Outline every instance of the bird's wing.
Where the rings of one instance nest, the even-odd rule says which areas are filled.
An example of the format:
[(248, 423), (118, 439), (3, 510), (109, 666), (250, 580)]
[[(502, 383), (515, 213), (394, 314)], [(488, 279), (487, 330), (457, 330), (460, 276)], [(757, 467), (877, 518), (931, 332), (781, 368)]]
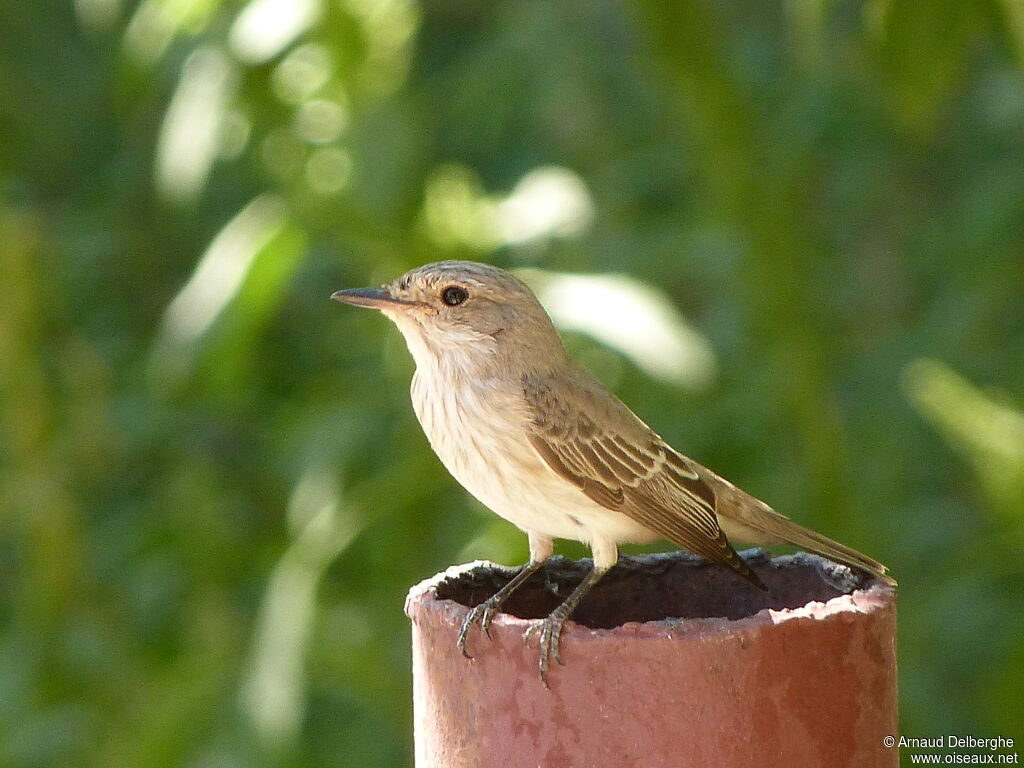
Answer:
[(625, 515), (659, 535), (713, 562), (727, 565), (758, 586), (764, 586), (729, 543), (717, 520), (715, 491), (699, 474), (700, 467), (680, 454), (596, 382), (560, 379), (556, 388), (542, 376), (523, 376), (523, 393), (532, 421), (529, 442), (548, 466), (598, 504)]

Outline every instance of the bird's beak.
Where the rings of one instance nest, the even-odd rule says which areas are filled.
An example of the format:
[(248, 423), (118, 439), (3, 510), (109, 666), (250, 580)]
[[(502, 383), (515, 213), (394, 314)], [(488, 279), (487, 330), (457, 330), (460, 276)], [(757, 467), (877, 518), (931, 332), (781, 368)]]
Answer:
[(409, 306), (413, 302), (408, 302), (392, 297), (389, 291), (385, 286), (380, 288), (350, 289), (337, 291), (331, 295), (331, 299), (352, 305), (377, 309), (397, 308), (403, 306)]

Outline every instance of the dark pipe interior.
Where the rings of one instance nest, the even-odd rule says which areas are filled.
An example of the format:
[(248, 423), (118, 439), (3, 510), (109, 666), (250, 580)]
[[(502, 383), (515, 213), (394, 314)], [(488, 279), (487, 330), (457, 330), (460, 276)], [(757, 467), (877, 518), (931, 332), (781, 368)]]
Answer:
[[(769, 588), (761, 591), (726, 567), (713, 565), (683, 552), (625, 557), (585, 597), (571, 619), (590, 628), (611, 628), (627, 622), (656, 621), (675, 618), (703, 618), (720, 617), (735, 619), (753, 615), (765, 608), (779, 609), (800, 607), (811, 601), (824, 601), (869, 585), (873, 579), (830, 561), (804, 553), (772, 558), (764, 550), (749, 550), (741, 554)], [(574, 561), (555, 556), (505, 603), (501, 611), (522, 618), (543, 618), (565, 599), (591, 566), (591, 560)], [(437, 598), (453, 600), (471, 608), (481, 603), (507, 583), (517, 570), (494, 566), (480, 566), (437, 585)]]

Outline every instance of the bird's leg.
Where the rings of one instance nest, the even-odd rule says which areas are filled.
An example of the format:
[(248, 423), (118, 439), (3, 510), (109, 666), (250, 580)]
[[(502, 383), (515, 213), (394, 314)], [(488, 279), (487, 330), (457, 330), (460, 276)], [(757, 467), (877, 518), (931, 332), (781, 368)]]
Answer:
[(549, 660), (552, 655), (559, 664), (564, 664), (560, 657), (559, 642), (563, 624), (570, 616), (583, 598), (603, 575), (609, 569), (595, 564), (582, 581), (564, 601), (546, 618), (530, 626), (524, 634), (524, 642), (528, 642), (533, 633), (540, 630), (539, 642), (540, 648), (539, 670), (542, 684), (547, 688), (546, 674), (549, 666)]
[(596, 536), (589, 542), (593, 553), (593, 567), (565, 601), (558, 606), (548, 617), (528, 628), (524, 634), (524, 642), (528, 642), (534, 631), (540, 630), (539, 644), (540, 648), (539, 670), (541, 682), (547, 688), (546, 674), (552, 654), (559, 664), (564, 664), (560, 657), (560, 636), (564, 623), (577, 607), (583, 598), (602, 577), (609, 570), (615, 565), (618, 559), (617, 541), (600, 536)]
[(489, 627), (494, 616), (503, 604), (528, 578), (543, 566), (553, 553), (553, 542), (551, 538), (528, 532), (530, 559), (510, 581), (490, 598), (471, 610), (462, 624), (457, 643), (459, 649), (466, 658), (472, 658), (465, 649), (469, 631), (474, 623), (479, 623), (484, 633), (489, 637)]
[(494, 615), (505, 601), (532, 575), (544, 565), (545, 560), (535, 560), (531, 558), (509, 582), (492, 596), (472, 609), (465, 618), (461, 626), (457, 643), (459, 649), (466, 658), (473, 658), (466, 650), (466, 645), (469, 631), (474, 623), (479, 623), (482, 631), (489, 637), (489, 627)]

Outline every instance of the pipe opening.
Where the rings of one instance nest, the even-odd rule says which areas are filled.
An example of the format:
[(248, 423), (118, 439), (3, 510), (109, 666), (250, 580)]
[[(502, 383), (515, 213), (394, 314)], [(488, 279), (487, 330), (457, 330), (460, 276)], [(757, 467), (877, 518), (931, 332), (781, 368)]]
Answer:
[[(825, 601), (872, 585), (874, 578), (820, 557), (803, 553), (772, 558), (764, 549), (753, 549), (740, 553), (769, 589), (763, 592), (726, 567), (711, 564), (683, 551), (621, 558), (584, 599), (571, 617), (576, 623), (595, 629), (609, 629), (628, 622), (643, 622), (676, 619), (711, 618), (741, 619), (768, 608), (777, 610), (800, 607), (812, 601)], [(502, 607), (502, 612), (524, 619), (544, 618), (564, 600), (592, 566), (589, 559), (574, 561), (557, 555), (520, 587)], [(513, 577), (518, 570), (489, 564), (482, 564), (436, 585), (436, 598), (451, 600), (471, 608), (493, 595)]]

